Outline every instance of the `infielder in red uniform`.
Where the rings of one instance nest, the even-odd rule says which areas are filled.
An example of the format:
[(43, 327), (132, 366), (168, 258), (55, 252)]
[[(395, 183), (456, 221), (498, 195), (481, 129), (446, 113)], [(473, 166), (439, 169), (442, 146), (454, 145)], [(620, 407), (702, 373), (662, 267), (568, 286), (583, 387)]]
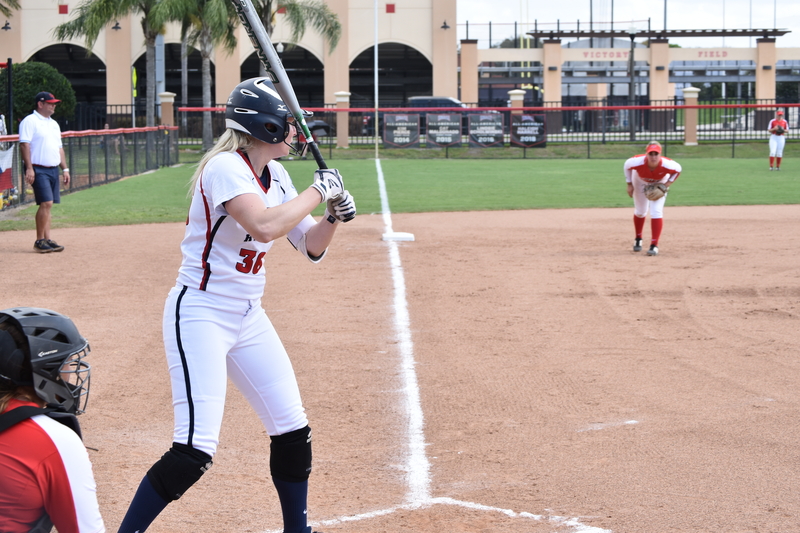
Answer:
[(90, 366), (84, 361), (90, 347), (70, 319), (53, 311), (36, 308), (19, 307), (0, 311), (0, 436), (0, 531), (7, 533), (50, 532), (54, 524), (59, 533), (103, 533), (105, 529), (99, 510), (92, 468), (75, 415), (84, 412), (89, 390)]
[(771, 134), (769, 139), (770, 157), (770, 171), (779, 171), (781, 163), (785, 141), (785, 136), (789, 129), (788, 123), (784, 118), (784, 112), (778, 109), (775, 114), (775, 118), (770, 121), (768, 125), (768, 132)]
[[(296, 130), (291, 114), (268, 78), (255, 78), (240, 83), (233, 91), (226, 106), (226, 131), (201, 161), (193, 179), (193, 194), (181, 249), (183, 257), (176, 284), (167, 297), (163, 318), (163, 337), (171, 379), (175, 422), (172, 447), (145, 475), (119, 529), (121, 533), (142, 533), (169, 503), (179, 498), (210, 468), (218, 445), (228, 378), (242, 392), (260, 418), (270, 436), (270, 472), (280, 500), (285, 533), (310, 533), (306, 516), (308, 480), (311, 469), (311, 434), (291, 362), (261, 303), (265, 285), (264, 257), (276, 239), (286, 236), (295, 249), (313, 263), (321, 262), (339, 224), (355, 217), (355, 205), (337, 170), (317, 170), (312, 185), (299, 193), (284, 167), (275, 159), (289, 155)], [(318, 222), (309, 214), (321, 203), (328, 203), (325, 215)]]
[(635, 238), (633, 251), (638, 252), (642, 250), (642, 234), (646, 216), (650, 212), (651, 224), (651, 244), (647, 254), (654, 257), (659, 254), (658, 243), (663, 227), (663, 209), (666, 199), (666, 195), (657, 200), (650, 200), (645, 196), (644, 189), (648, 184), (657, 183), (663, 183), (669, 187), (679, 177), (682, 167), (677, 162), (661, 155), (662, 148), (659, 142), (652, 141), (646, 147), (645, 154), (632, 157), (624, 163), (624, 172), (627, 184), (627, 194), (634, 199), (634, 218)]

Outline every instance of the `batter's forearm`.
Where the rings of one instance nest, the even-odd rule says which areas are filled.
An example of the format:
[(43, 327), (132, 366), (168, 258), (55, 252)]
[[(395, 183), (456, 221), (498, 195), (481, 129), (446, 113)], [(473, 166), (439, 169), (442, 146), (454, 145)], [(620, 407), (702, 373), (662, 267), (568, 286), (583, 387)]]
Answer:
[(328, 247), (331, 243), (338, 224), (332, 224), (323, 219), (314, 226), (310, 228), (306, 235), (306, 246), (309, 253), (315, 256), (320, 256)]

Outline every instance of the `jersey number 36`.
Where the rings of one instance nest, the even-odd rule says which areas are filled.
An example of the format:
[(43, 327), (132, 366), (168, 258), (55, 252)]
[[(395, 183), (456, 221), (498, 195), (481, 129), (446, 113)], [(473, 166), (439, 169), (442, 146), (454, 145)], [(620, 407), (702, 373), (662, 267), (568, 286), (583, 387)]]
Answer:
[(258, 274), (263, 265), (263, 259), (266, 252), (259, 253), (256, 251), (242, 248), (239, 255), (243, 258), (242, 262), (236, 263), (236, 270), (243, 273), (247, 273)]

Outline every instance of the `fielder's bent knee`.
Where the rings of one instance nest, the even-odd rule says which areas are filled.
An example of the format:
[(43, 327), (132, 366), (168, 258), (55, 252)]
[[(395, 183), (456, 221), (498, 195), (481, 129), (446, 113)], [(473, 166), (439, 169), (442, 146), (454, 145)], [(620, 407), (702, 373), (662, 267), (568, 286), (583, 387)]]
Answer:
[(310, 426), (305, 427), (279, 436), (271, 436), (270, 470), (273, 477), (282, 481), (297, 483), (307, 481), (311, 472), (312, 466), (311, 432)]
[(169, 502), (179, 499), (212, 465), (212, 457), (206, 453), (186, 445), (173, 442), (172, 448), (157, 462), (153, 465), (147, 473), (148, 478), (156, 491), (165, 501)]

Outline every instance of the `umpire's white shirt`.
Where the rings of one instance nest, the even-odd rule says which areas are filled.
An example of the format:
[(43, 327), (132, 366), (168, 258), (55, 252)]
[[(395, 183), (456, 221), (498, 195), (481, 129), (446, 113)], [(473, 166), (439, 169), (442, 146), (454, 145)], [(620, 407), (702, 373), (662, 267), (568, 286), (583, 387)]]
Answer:
[(45, 117), (35, 111), (21, 121), (19, 129), (19, 143), (29, 143), (31, 151), (31, 164), (52, 167), (60, 165), (61, 160), (60, 151), (62, 144), (60, 127), (56, 121), (49, 117)]

